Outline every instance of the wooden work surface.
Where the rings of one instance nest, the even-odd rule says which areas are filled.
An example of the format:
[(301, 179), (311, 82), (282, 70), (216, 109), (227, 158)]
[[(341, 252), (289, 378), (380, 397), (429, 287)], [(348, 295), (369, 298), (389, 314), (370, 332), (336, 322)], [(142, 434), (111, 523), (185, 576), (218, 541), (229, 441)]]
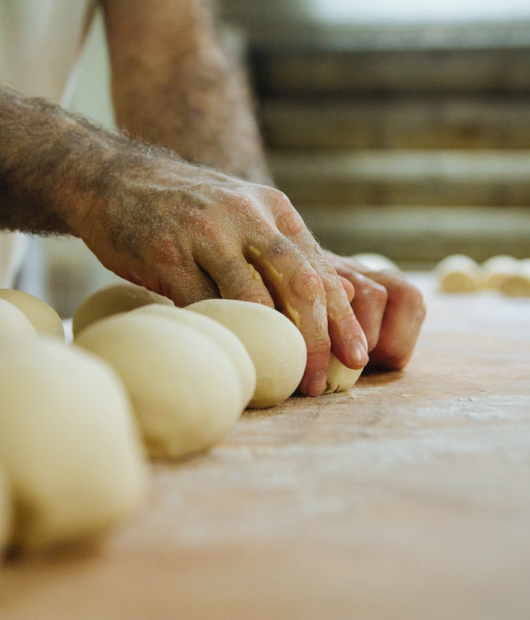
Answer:
[(210, 620), (413, 619), (530, 619), (530, 300), (503, 298), (491, 292), (468, 296), (436, 295), (429, 279), (422, 279), (430, 312), (416, 353), (406, 372), (366, 376), (350, 392), (316, 398), (294, 398), (275, 409), (247, 414), (230, 436), (209, 454), (181, 464), (160, 464), (155, 467), (151, 499), (141, 514), (109, 537), (97, 550), (70, 557), (10, 561), (0, 571), (0, 619), (5, 620), (119, 620), (206, 619)]

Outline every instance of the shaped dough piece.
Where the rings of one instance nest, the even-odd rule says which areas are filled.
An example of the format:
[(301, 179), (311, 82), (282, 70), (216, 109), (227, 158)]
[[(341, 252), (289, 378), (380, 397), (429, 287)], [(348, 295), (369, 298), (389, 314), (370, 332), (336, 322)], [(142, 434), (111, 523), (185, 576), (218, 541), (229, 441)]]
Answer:
[(32, 295), (22, 291), (11, 289), (0, 289), (0, 299), (4, 299), (14, 305), (23, 312), (35, 328), (38, 333), (46, 334), (60, 338), (64, 341), (65, 335), (62, 320), (56, 311), (50, 306), (42, 300)]
[(382, 271), (384, 270), (398, 273), (402, 272), (399, 268), (392, 260), (385, 256), (377, 253), (362, 253), (353, 255), (350, 257), (360, 262), (368, 269), (372, 271)]
[(473, 292), (477, 290), (481, 287), (482, 279), (482, 272), (480, 267), (474, 260), (467, 256), (463, 255), (451, 255), (440, 262), (435, 269), (435, 273), (439, 287), (443, 292)]
[(482, 263), (483, 281), (483, 286), (492, 289), (498, 289), (504, 280), (511, 275), (518, 271), (519, 261), (512, 256), (502, 255), (491, 257), (491, 258)]
[(105, 358), (119, 373), (128, 389), (150, 456), (157, 458), (177, 458), (208, 449), (228, 433), (239, 419), (242, 412), (242, 385), (239, 375), (230, 358), (217, 343), (194, 328), (166, 318), (130, 312), (102, 319), (83, 330), (77, 340), (78, 344)]
[[(325, 393), (341, 392), (349, 390), (357, 381), (365, 368), (357, 369), (351, 369), (343, 364), (331, 353), (327, 376)], [(364, 333), (362, 334), (364, 342), (366, 349), (368, 345)]]
[(230, 358), (239, 374), (242, 385), (242, 409), (246, 408), (253, 396), (256, 385), (256, 371), (252, 360), (243, 344), (235, 334), (220, 323), (205, 315), (179, 308), (156, 304), (152, 304), (137, 309), (131, 312), (137, 314), (165, 318), (173, 321), (177, 321), (196, 329), (219, 344), (224, 351)]
[(0, 299), (0, 334), (35, 335), (37, 333), (35, 328), (30, 321), (22, 311), (14, 305), (4, 299)]
[(175, 305), (167, 298), (152, 292), (142, 287), (126, 282), (109, 285), (98, 290), (84, 300), (82, 304), (77, 308), (72, 321), (72, 331), (75, 339), (82, 329), (99, 320), (112, 315), (130, 311), (136, 308), (151, 304), (161, 304), (171, 306)]
[(76, 347), (68, 347), (51, 337), (20, 338), (1, 335), (0, 343), (0, 459), (16, 499), (14, 537), (15, 545), (28, 550), (41, 549), (92, 537), (131, 514), (143, 499), (146, 482), (145, 459), (128, 397), (122, 383), (114, 371), (100, 359)]
[(530, 297), (530, 259), (526, 259), (524, 260), (518, 261), (517, 269), (513, 273), (503, 280), (498, 289), (507, 296), (522, 297)]
[(274, 406), (291, 396), (298, 386), (305, 370), (307, 355), (305, 342), (300, 332), (291, 321), (278, 311), (266, 306), (250, 302), (219, 299), (202, 300), (186, 307), (190, 310), (204, 314), (218, 321), (235, 333), (245, 346), (256, 368), (257, 378), (256, 390), (248, 406), (254, 408), (262, 408)]
[(10, 537), (12, 522), (12, 502), (6, 478), (1, 469), (0, 470), (0, 561), (3, 552), (7, 547)]

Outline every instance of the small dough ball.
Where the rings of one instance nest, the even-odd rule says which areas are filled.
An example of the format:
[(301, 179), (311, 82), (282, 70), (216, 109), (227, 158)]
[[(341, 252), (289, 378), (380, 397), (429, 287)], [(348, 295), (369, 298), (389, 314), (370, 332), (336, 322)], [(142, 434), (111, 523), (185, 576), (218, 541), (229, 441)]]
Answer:
[(98, 290), (84, 300), (74, 314), (72, 322), (72, 330), (75, 339), (82, 329), (99, 320), (112, 315), (129, 311), (150, 304), (174, 305), (169, 299), (136, 285), (126, 282), (109, 285)]
[[(357, 369), (351, 369), (338, 360), (335, 355), (331, 354), (327, 375), (325, 393), (330, 393), (346, 391), (350, 389), (357, 381), (365, 368)], [(368, 346), (366, 338), (363, 332), (365, 348)]]
[(3, 299), (0, 299), (0, 334), (6, 333), (15, 335), (34, 335), (37, 333), (35, 327), (21, 310), (11, 303)]
[(440, 289), (445, 292), (473, 292), (477, 290), (481, 287), (482, 277), (482, 272), (480, 266), (472, 259), (467, 256), (458, 254), (447, 257), (440, 262), (435, 269), (435, 273)]
[(0, 458), (16, 500), (15, 505), (14, 544), (26, 550), (44, 549), (84, 539), (91, 539), (135, 510), (143, 498), (146, 484), (145, 458), (127, 394), (121, 381), (114, 371), (100, 359), (76, 347), (68, 347), (51, 337), (25, 338), (2, 335), (0, 341)]
[(166, 318), (174, 321), (178, 321), (197, 329), (202, 333), (217, 342), (228, 355), (239, 373), (242, 384), (242, 409), (246, 408), (253, 396), (256, 385), (256, 371), (252, 360), (242, 342), (234, 333), (217, 321), (205, 315), (180, 308), (156, 304), (152, 304), (134, 310), (132, 313)]
[(503, 280), (499, 286), (499, 290), (504, 294), (508, 296), (519, 297), (530, 297), (530, 259), (525, 259), (518, 262), (517, 269), (510, 275)]
[(519, 261), (512, 256), (502, 255), (491, 257), (491, 258), (482, 263), (483, 281), (483, 286), (490, 289), (498, 289), (503, 281), (518, 270)]
[(360, 262), (368, 269), (372, 271), (381, 271), (385, 270), (397, 273), (401, 272), (398, 266), (392, 260), (385, 256), (377, 253), (362, 253), (351, 256), (351, 257)]
[(64, 329), (62, 321), (58, 313), (50, 306), (42, 300), (28, 293), (22, 291), (11, 289), (0, 289), (0, 298), (9, 302), (22, 311), (36, 329), (37, 333), (42, 333), (58, 337), (64, 341), (65, 337)]
[(193, 327), (164, 318), (130, 312), (109, 317), (91, 325), (79, 335), (77, 343), (106, 359), (119, 373), (128, 389), (150, 456), (157, 458), (176, 458), (206, 450), (221, 439), (237, 422), (242, 412), (242, 385), (239, 375), (230, 358), (216, 342)]
[(12, 502), (10, 492), (6, 478), (1, 469), (0, 470), (0, 559), (4, 550), (6, 549), (9, 542), (13, 518), (12, 511)]
[(191, 304), (187, 309), (206, 315), (218, 321), (235, 333), (245, 346), (256, 368), (257, 378), (256, 390), (248, 406), (254, 408), (262, 408), (274, 406), (291, 396), (298, 386), (305, 370), (307, 355), (305, 342), (300, 332), (291, 321), (278, 311), (266, 306), (250, 302), (221, 299), (208, 299)]

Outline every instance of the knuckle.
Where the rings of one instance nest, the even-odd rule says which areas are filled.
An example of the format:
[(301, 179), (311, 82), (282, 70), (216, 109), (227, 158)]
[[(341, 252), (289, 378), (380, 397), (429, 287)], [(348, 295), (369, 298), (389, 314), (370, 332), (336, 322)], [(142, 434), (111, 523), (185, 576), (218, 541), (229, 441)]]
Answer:
[(320, 278), (312, 268), (307, 267), (296, 271), (292, 283), (293, 292), (299, 297), (306, 299), (315, 299), (323, 295), (323, 284)]

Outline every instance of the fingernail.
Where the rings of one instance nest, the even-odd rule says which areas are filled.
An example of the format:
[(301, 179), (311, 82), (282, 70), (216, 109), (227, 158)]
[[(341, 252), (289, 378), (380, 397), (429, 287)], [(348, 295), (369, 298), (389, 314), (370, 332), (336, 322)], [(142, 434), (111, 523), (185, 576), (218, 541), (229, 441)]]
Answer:
[(310, 396), (318, 396), (323, 393), (326, 387), (326, 378), (327, 376), (325, 372), (321, 371), (310, 376), (307, 381), (305, 387), (305, 393)]
[(351, 364), (356, 368), (360, 368), (365, 366), (368, 361), (368, 355), (366, 349), (360, 341), (356, 340), (351, 343), (349, 349), (349, 356)]

